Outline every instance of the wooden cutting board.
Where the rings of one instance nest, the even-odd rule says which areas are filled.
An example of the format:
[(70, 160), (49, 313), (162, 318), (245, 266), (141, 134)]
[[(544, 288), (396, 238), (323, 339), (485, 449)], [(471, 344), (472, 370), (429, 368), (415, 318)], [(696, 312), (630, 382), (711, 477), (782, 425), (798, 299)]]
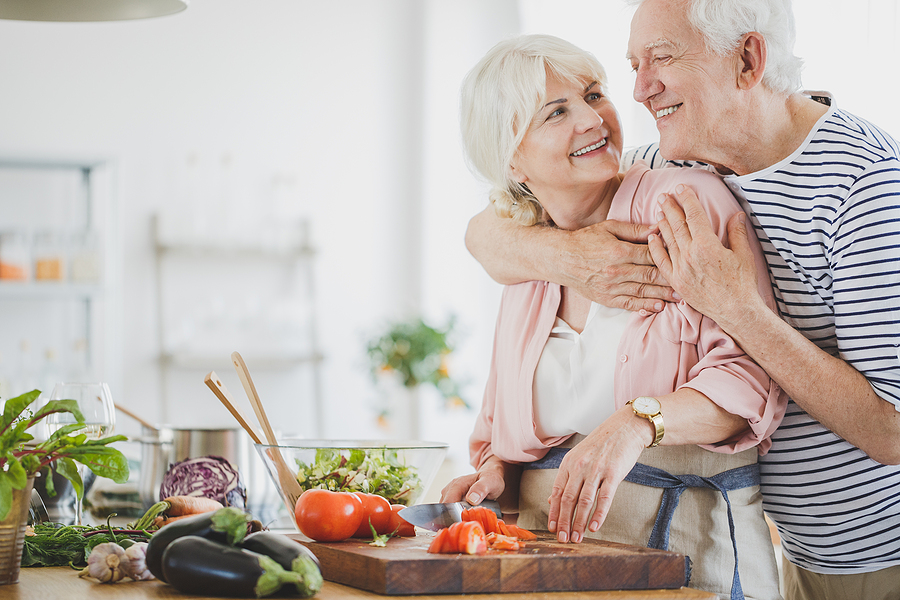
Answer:
[(543, 592), (558, 591), (585, 591), (678, 588), (688, 584), (688, 557), (682, 554), (589, 539), (579, 544), (559, 544), (550, 532), (535, 532), (539, 539), (527, 542), (527, 548), (514, 552), (490, 551), (484, 555), (427, 554), (426, 550), (435, 534), (418, 532), (415, 538), (391, 538), (385, 547), (376, 547), (358, 539), (335, 543), (312, 542), (300, 534), (287, 534), (308, 547), (319, 559), (323, 576), (326, 580), (386, 595)]

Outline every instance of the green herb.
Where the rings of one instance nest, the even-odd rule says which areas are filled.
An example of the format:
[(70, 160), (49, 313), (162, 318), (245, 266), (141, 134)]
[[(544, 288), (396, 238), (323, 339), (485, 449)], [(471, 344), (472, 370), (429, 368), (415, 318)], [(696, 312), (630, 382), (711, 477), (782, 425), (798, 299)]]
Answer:
[(41, 566), (62, 566), (69, 565), (84, 566), (93, 548), (102, 543), (111, 542), (120, 544), (123, 548), (135, 542), (147, 541), (152, 537), (153, 519), (170, 505), (162, 501), (154, 505), (137, 521), (122, 528), (114, 528), (110, 524), (95, 526), (79, 526), (48, 522), (35, 524), (23, 540), (22, 567)]
[(68, 526), (57, 523), (40, 523), (33, 526), (33, 535), (26, 535), (24, 540), (21, 567), (42, 566), (62, 566), (72, 563), (78, 565), (86, 564), (85, 548), (90, 538), (85, 538), (82, 534), (83, 528)]
[[(82, 463), (98, 476), (107, 477), (118, 483), (126, 483), (129, 473), (127, 460), (121, 452), (108, 446), (112, 442), (128, 440), (125, 436), (113, 436), (92, 441), (84, 434), (77, 433), (85, 427), (84, 418), (75, 400), (51, 400), (35, 412), (28, 408), (40, 395), (40, 390), (34, 390), (6, 401), (0, 420), (0, 519), (5, 518), (11, 508), (13, 491), (25, 488), (27, 480), (56, 460), (56, 471), (69, 480), (79, 497), (83, 495), (83, 483), (75, 462)], [(77, 422), (60, 428), (46, 440), (31, 448), (24, 445), (35, 438), (26, 431), (51, 414), (66, 412), (73, 414)], [(46, 489), (51, 495), (55, 494), (52, 484), (52, 478), (46, 477)]]
[(393, 504), (408, 504), (409, 498), (416, 495), (422, 485), (415, 468), (403, 464), (399, 459), (397, 450), (386, 449), (352, 449), (348, 450), (321, 448), (316, 451), (314, 462), (310, 465), (298, 460), (297, 464), (299, 469), (297, 479), (302, 489), (325, 489), (333, 491), (358, 491), (377, 494), (387, 499)]

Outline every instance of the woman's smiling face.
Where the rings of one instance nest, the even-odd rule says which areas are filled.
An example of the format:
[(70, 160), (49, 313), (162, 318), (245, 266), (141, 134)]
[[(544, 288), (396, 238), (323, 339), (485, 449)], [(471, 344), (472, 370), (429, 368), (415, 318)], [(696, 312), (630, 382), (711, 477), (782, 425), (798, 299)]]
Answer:
[(619, 117), (613, 103), (603, 94), (599, 81), (574, 82), (560, 78), (548, 72), (545, 103), (535, 115), (511, 165), (512, 177), (528, 187), (557, 225), (564, 228), (582, 227), (598, 207), (592, 205), (592, 200), (600, 200), (606, 184), (618, 175), (623, 143)]

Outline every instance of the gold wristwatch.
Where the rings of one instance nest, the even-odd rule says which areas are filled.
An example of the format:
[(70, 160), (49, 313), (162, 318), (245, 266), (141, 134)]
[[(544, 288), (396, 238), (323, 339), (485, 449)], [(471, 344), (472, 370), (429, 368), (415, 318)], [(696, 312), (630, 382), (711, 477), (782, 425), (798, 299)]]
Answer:
[(652, 448), (658, 446), (664, 435), (665, 429), (661, 412), (661, 404), (656, 398), (641, 396), (630, 401), (626, 404), (631, 404), (634, 414), (642, 418), (648, 419), (653, 425), (655, 429), (655, 436), (652, 442), (646, 448)]

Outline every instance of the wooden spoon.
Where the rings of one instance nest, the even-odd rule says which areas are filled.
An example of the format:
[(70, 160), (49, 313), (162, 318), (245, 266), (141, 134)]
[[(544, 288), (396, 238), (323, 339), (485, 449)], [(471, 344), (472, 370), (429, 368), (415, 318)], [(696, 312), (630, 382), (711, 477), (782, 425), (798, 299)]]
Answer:
[(262, 434), (257, 431), (255, 427), (249, 422), (244, 414), (236, 404), (225, 386), (213, 370), (205, 377), (204, 382), (213, 392), (216, 396), (235, 418), (256, 444), (262, 444)]
[[(279, 446), (247, 367), (240, 354), (235, 351), (231, 356), (235, 368), (256, 415), (266, 439), (271, 446)], [(296, 478), (295, 474), (291, 472), (282, 455), (279, 448), (268, 448), (267, 452), (275, 466), (280, 486), (284, 495), (289, 514), (293, 515), (297, 500), (303, 491)]]

